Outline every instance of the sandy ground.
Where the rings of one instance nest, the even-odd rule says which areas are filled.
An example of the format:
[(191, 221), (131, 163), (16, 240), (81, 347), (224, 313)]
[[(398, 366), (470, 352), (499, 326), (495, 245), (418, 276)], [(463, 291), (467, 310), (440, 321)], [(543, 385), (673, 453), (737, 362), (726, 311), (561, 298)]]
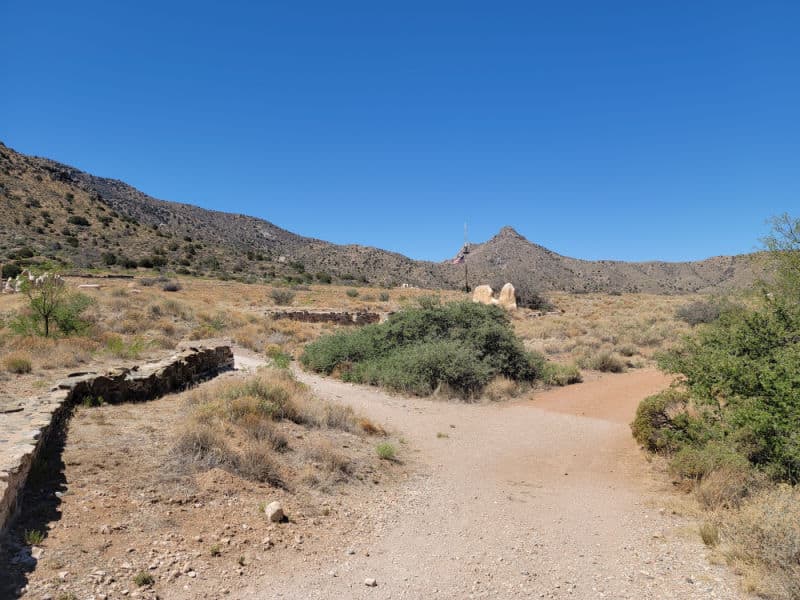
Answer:
[[(662, 508), (668, 484), (654, 473), (632, 440), (628, 424), (640, 399), (669, 385), (667, 378), (652, 369), (602, 376), (582, 384), (541, 393), (525, 402), (474, 405), (391, 396), (373, 389), (297, 372), (321, 397), (346, 403), (404, 436), (407, 441), (398, 458), (415, 466), (413, 478), (384, 503), (372, 504), (327, 556), (323, 552), (274, 576), (253, 579), (232, 595), (242, 598), (609, 598), (651, 599), (742, 598), (734, 577), (725, 569), (711, 564), (692, 524)], [(365, 579), (375, 579), (376, 587), (365, 585)]]
[[(534, 598), (743, 599), (729, 570), (709, 563), (695, 524), (664, 509), (677, 494), (634, 445), (628, 425), (640, 399), (667, 386), (670, 381), (654, 369), (617, 374), (589, 374), (583, 384), (536, 393), (530, 400), (477, 404), (403, 397), (297, 371), (298, 377), (324, 399), (347, 404), (389, 430), (398, 451), (396, 462), (365, 463), (351, 482), (321, 490), (292, 493), (250, 483), (216, 470), (192, 478), (173, 477), (169, 464), (171, 441), (182, 414), (180, 402), (170, 396), (142, 405), (107, 406), (78, 413), (70, 427), (58, 494), (41, 492), (56, 503), (35, 519), (50, 524), (41, 562), (16, 585), (28, 584), (26, 598), (302, 599)], [(291, 519), (271, 525), (260, 511), (261, 503), (281, 499)], [(340, 435), (335, 442), (350, 453), (381, 441)], [(244, 352), (236, 355), (237, 377), (258, 367), (261, 360)], [(153, 587), (137, 588), (131, 577), (142, 569), (155, 577)], [(209, 555), (211, 546), (220, 546), (220, 556)]]

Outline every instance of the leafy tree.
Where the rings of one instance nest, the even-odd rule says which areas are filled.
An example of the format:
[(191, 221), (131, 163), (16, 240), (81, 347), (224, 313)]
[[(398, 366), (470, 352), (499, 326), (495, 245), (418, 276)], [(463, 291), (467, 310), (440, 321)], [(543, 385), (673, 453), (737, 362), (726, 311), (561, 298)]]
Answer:
[(29, 314), (18, 317), (11, 326), (19, 333), (34, 333), (50, 337), (54, 334), (56, 327), (63, 335), (69, 335), (83, 330), (89, 324), (82, 318), (82, 314), (91, 303), (91, 299), (83, 294), (74, 294), (70, 293), (63, 279), (55, 274), (48, 273), (34, 281), (24, 280), (22, 288), (29, 301)]

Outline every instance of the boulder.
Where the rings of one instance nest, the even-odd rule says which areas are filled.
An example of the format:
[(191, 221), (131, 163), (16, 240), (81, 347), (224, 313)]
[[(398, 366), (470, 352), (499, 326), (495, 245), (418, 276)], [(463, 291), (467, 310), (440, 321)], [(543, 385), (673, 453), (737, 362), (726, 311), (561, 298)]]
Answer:
[(473, 294), (473, 302), (487, 304), (491, 304), (493, 292), (492, 288), (488, 285), (479, 285), (474, 289)]
[(515, 310), (517, 306), (514, 286), (510, 283), (506, 283), (502, 288), (499, 295), (498, 304), (506, 310)]
[(281, 503), (277, 501), (274, 501), (265, 507), (265, 513), (271, 522), (279, 522), (283, 520), (285, 516), (283, 510)]

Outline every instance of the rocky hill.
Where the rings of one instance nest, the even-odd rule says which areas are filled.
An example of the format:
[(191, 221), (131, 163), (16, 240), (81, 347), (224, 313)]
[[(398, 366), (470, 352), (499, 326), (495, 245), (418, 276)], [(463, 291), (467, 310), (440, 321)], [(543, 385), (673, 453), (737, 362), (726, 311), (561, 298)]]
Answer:
[[(259, 218), (202, 209), (193, 205), (157, 200), (120, 181), (98, 177), (52, 160), (24, 155), (0, 144), (0, 257), (5, 275), (25, 265), (51, 263), (80, 268), (94, 267), (128, 271), (138, 268), (157, 268), (180, 273), (260, 280), (278, 279), (296, 283), (360, 281), (389, 286), (407, 284), (433, 288), (463, 287), (464, 266), (413, 260), (399, 254), (357, 245), (339, 245), (295, 234)], [(541, 290), (674, 293), (716, 290), (744, 285), (754, 279), (749, 258), (745, 256), (713, 258), (697, 262), (673, 263), (660, 262), (632, 263), (612, 261), (587, 261), (561, 256), (525, 239), (508, 226), (488, 241), (473, 246), (466, 260), (471, 283), (511, 281), (518, 285), (528, 284)]]

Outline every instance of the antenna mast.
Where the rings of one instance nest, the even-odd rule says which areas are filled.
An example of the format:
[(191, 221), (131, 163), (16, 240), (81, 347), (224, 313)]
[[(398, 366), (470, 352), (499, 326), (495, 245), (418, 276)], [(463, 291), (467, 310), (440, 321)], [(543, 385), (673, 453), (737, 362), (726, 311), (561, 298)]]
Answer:
[(468, 275), (467, 255), (469, 252), (469, 247), (467, 231), (467, 224), (465, 221), (464, 226), (464, 243), (462, 251), (464, 259), (465, 283), (465, 292), (469, 294), (470, 290)]

